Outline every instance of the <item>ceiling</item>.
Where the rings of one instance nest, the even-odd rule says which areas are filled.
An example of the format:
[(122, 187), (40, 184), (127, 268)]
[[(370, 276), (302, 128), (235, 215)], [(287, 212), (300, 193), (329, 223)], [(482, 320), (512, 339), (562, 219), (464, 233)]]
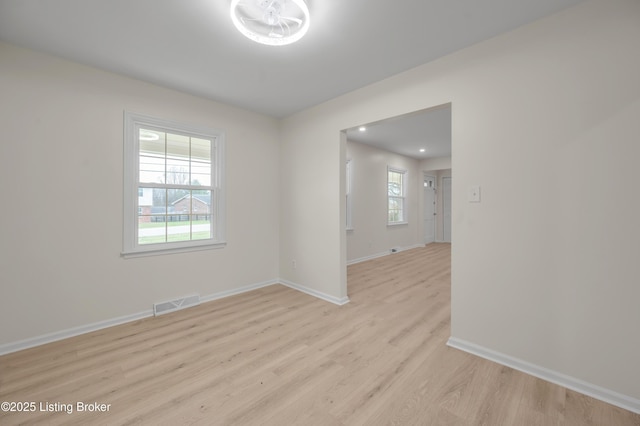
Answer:
[(311, 14), (311, 26), (307, 35), (295, 44), (275, 47), (258, 44), (240, 35), (229, 18), (229, 0), (0, 0), (0, 40), (63, 57), (68, 59), (278, 118), (284, 117), (507, 31), (578, 3), (583, 0), (407, 0), (392, 2), (385, 0), (306, 0)]
[[(365, 130), (361, 131), (359, 127), (346, 130), (348, 140), (368, 144), (384, 150), (393, 152), (413, 158), (420, 159), (451, 156), (451, 104), (439, 107), (390, 118), (375, 123), (363, 124)], [(424, 152), (419, 151), (424, 148)]]

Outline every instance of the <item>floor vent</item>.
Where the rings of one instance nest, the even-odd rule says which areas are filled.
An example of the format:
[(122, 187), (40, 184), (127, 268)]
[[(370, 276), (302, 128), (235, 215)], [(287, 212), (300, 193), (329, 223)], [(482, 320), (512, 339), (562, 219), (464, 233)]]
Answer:
[(153, 306), (154, 316), (156, 316), (167, 313), (190, 307), (195, 306), (200, 304), (200, 296), (197, 294), (169, 301), (159, 303), (155, 303)]

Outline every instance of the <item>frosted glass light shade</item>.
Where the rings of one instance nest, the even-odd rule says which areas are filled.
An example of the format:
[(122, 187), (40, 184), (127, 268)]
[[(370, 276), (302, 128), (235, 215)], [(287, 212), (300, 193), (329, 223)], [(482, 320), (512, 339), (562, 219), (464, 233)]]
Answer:
[(232, 0), (230, 10), (230, 17), (236, 28), (246, 37), (256, 42), (267, 45), (279, 46), (291, 44), (301, 39), (308, 32), (310, 21), (308, 8), (303, 0)]

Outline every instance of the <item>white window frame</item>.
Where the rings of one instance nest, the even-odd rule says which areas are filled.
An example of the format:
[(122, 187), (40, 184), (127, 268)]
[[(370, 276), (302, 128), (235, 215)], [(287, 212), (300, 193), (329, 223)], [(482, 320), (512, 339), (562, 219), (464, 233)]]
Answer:
[(346, 216), (346, 231), (353, 231), (352, 214), (352, 203), (353, 175), (353, 171), (352, 160), (348, 159), (346, 162), (346, 172), (345, 176), (346, 184), (345, 192)]
[[(406, 198), (407, 188), (406, 188), (408, 180), (407, 178), (408, 174), (407, 170), (402, 169), (388, 166), (387, 169), (387, 186), (386, 190), (387, 196), (387, 226), (399, 225), (403, 225), (408, 223), (407, 217), (406, 204)], [(389, 172), (397, 173), (402, 176), (401, 190), (401, 194), (396, 196), (389, 195), (389, 183), (390, 185), (389, 176)], [(392, 198), (400, 202), (401, 208), (401, 217), (396, 221), (389, 221), (390, 214), (389, 205)]]
[[(205, 127), (190, 125), (125, 111), (124, 116), (124, 196), (123, 205), (124, 209), (123, 224), (123, 250), (122, 255), (124, 258), (175, 253), (206, 249), (221, 248), (226, 245), (225, 234), (225, 159), (225, 135), (222, 131)], [(203, 188), (211, 191), (211, 219), (214, 232), (211, 238), (195, 240), (148, 244), (138, 244), (138, 201), (139, 187), (148, 187), (148, 184), (139, 182), (139, 131), (140, 127), (156, 129), (160, 131), (212, 140), (212, 167), (211, 185)]]

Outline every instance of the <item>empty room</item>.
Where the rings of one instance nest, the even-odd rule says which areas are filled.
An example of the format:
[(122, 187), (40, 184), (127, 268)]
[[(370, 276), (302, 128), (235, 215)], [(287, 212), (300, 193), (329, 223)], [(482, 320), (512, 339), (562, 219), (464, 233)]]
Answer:
[(640, 238), (637, 160), (640, 156), (640, 1), (631, 0), (404, 1), (270, 0), (111, 0), (0, 0), (0, 173), (1, 181), (0, 424), (409, 425), (640, 425)]

